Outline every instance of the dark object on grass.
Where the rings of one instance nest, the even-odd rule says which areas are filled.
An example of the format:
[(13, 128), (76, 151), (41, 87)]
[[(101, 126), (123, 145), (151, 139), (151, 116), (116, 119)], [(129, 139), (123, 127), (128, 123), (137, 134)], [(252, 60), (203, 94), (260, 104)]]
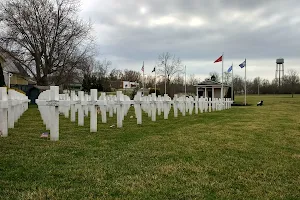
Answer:
[(254, 104), (248, 104), (247, 102), (247, 105), (246, 105), (243, 103), (234, 103), (230, 105), (232, 106), (252, 106)]
[(256, 104), (258, 105), (256, 106), (262, 106), (263, 104), (263, 100), (262, 100)]

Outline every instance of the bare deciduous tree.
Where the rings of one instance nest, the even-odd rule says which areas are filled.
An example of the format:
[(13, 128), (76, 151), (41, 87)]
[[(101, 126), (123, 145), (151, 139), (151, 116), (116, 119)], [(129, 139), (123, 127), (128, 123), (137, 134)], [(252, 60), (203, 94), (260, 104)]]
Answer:
[(283, 85), (284, 85), (288, 88), (285, 90), (288, 90), (292, 95), (292, 99), (294, 96), (296, 85), (300, 83), (298, 72), (295, 70), (291, 69), (289, 70), (288, 71), (288, 75), (284, 76), (283, 79)]
[(89, 35), (91, 26), (78, 19), (78, 14), (79, 2), (76, 0), (12, 0), (5, 3), (0, 3), (0, 19), (3, 25), (0, 37), (0, 50), (6, 53), (12, 58), (24, 66), (31, 74), (35, 79), (39, 85), (49, 85), (49, 77), (53, 80), (55, 84), (62, 84), (67, 76), (71, 73), (76, 73), (81, 70), (84, 65), (82, 62), (90, 55), (90, 40)]
[(123, 74), (123, 78), (121, 78), (125, 81), (137, 82), (140, 81), (141, 77), (141, 73), (136, 71), (130, 70), (125, 69)]
[(233, 81), (234, 89), (235, 93), (240, 94), (243, 92), (244, 92), (244, 80), (241, 76), (237, 75), (235, 75)]
[[(145, 80), (145, 87), (148, 88), (154, 88), (155, 86), (155, 77), (150, 75), (148, 75)], [(156, 81), (157, 83), (157, 80)]]
[(229, 84), (231, 83), (231, 79), (232, 75), (230, 72), (224, 72), (223, 77), (224, 84), (230, 85)]
[(259, 91), (261, 82), (260, 77), (256, 77), (255, 79), (254, 77), (253, 84), (254, 90), (253, 92), (254, 94), (257, 88), (257, 93), (259, 96)]
[(189, 77), (188, 82), (190, 85), (194, 85), (198, 84), (198, 81), (194, 74), (191, 74)]
[(168, 52), (164, 53), (162, 53), (158, 58), (158, 65), (157, 63), (158, 71), (159, 73), (166, 76), (167, 80), (168, 84), (172, 78), (175, 74), (180, 72), (183, 70), (182, 65), (182, 61), (174, 55), (172, 55)]
[(116, 69), (112, 69), (109, 75), (109, 79), (110, 81), (114, 81), (121, 80), (123, 76), (123, 72), (120, 70)]
[(96, 61), (95, 64), (93, 72), (99, 77), (103, 78), (108, 76), (109, 70), (109, 68), (112, 64), (112, 62), (108, 60), (104, 59), (103, 61)]
[(172, 82), (172, 83), (180, 85), (184, 85), (184, 77), (182, 77), (180, 73), (177, 73), (177, 74)]

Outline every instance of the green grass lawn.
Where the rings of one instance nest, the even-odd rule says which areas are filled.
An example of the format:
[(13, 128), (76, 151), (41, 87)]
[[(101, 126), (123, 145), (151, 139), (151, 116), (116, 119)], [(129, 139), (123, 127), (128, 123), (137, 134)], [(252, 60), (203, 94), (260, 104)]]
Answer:
[[(300, 96), (293, 97), (265, 95), (267, 96), (248, 96), (248, 102), (254, 106), (240, 107), (234, 107), (230, 110), (182, 117), (174, 119), (172, 111), (169, 120), (164, 120), (161, 115), (156, 122), (151, 122), (150, 118), (143, 116), (143, 125), (137, 126), (135, 120), (127, 116), (124, 122), (124, 129), (110, 128), (109, 126), (116, 123), (116, 118), (109, 119), (108, 124), (101, 124), (98, 117), (98, 133), (89, 133), (89, 118), (85, 119), (86, 127), (80, 127), (61, 116), (60, 123), (60, 141), (54, 142), (40, 138), (41, 134), (45, 129), (37, 109), (33, 106), (24, 114), (16, 125), (14, 129), (10, 129), (8, 138), (0, 138), (0, 199), (173, 199), (300, 199)], [(260, 99), (264, 100), (264, 106), (258, 108), (256, 104)], [(236, 99), (243, 102), (243, 95)]]

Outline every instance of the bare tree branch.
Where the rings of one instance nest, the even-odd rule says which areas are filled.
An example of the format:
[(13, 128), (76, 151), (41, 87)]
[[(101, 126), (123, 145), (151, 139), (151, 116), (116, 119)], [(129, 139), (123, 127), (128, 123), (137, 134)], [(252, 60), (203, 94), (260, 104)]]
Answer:
[(167, 79), (168, 84), (169, 83), (173, 76), (178, 73), (181, 72), (182, 72), (183, 68), (182, 67), (182, 61), (174, 55), (172, 55), (168, 52), (164, 53), (162, 53), (158, 58), (158, 64), (157, 62), (158, 72), (162, 75), (166, 75)]
[(55, 84), (62, 83), (66, 80), (65, 76), (71, 73), (80, 73), (82, 66), (88, 66), (83, 64), (83, 60), (91, 56), (92, 51), (91, 39), (89, 34), (91, 29), (91, 25), (83, 22), (78, 17), (79, 0), (12, 0), (0, 5), (0, 19), (4, 26), (3, 30), (0, 34), (0, 51), (7, 53), (10, 57), (24, 66), (32, 75), (40, 85), (48, 85), (51, 79)]

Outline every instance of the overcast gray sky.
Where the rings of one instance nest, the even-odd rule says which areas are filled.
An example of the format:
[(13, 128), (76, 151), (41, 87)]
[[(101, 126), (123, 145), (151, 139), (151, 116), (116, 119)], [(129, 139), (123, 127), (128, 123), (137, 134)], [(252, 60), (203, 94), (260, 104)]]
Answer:
[(150, 75), (160, 53), (169, 52), (179, 57), (187, 67), (187, 74), (194, 74), (202, 79), (208, 77), (208, 72), (215, 71), (221, 73), (221, 63), (213, 63), (224, 51), (224, 71), (228, 69), (233, 61), (234, 67), (234, 73), (244, 76), (244, 70), (237, 66), (247, 57), (247, 75), (250, 79), (259, 76), (263, 78), (273, 79), (275, 75), (276, 58), (283, 57), (285, 61), (285, 72), (289, 69), (295, 69), (300, 73), (300, 0), (147, 0), (83, 0), (82, 4), (81, 17), (92, 22), (94, 27), (93, 34), (96, 39), (99, 59), (107, 58), (112, 61), (113, 67), (121, 69), (131, 69), (140, 71), (143, 61), (145, 61), (145, 73)]

